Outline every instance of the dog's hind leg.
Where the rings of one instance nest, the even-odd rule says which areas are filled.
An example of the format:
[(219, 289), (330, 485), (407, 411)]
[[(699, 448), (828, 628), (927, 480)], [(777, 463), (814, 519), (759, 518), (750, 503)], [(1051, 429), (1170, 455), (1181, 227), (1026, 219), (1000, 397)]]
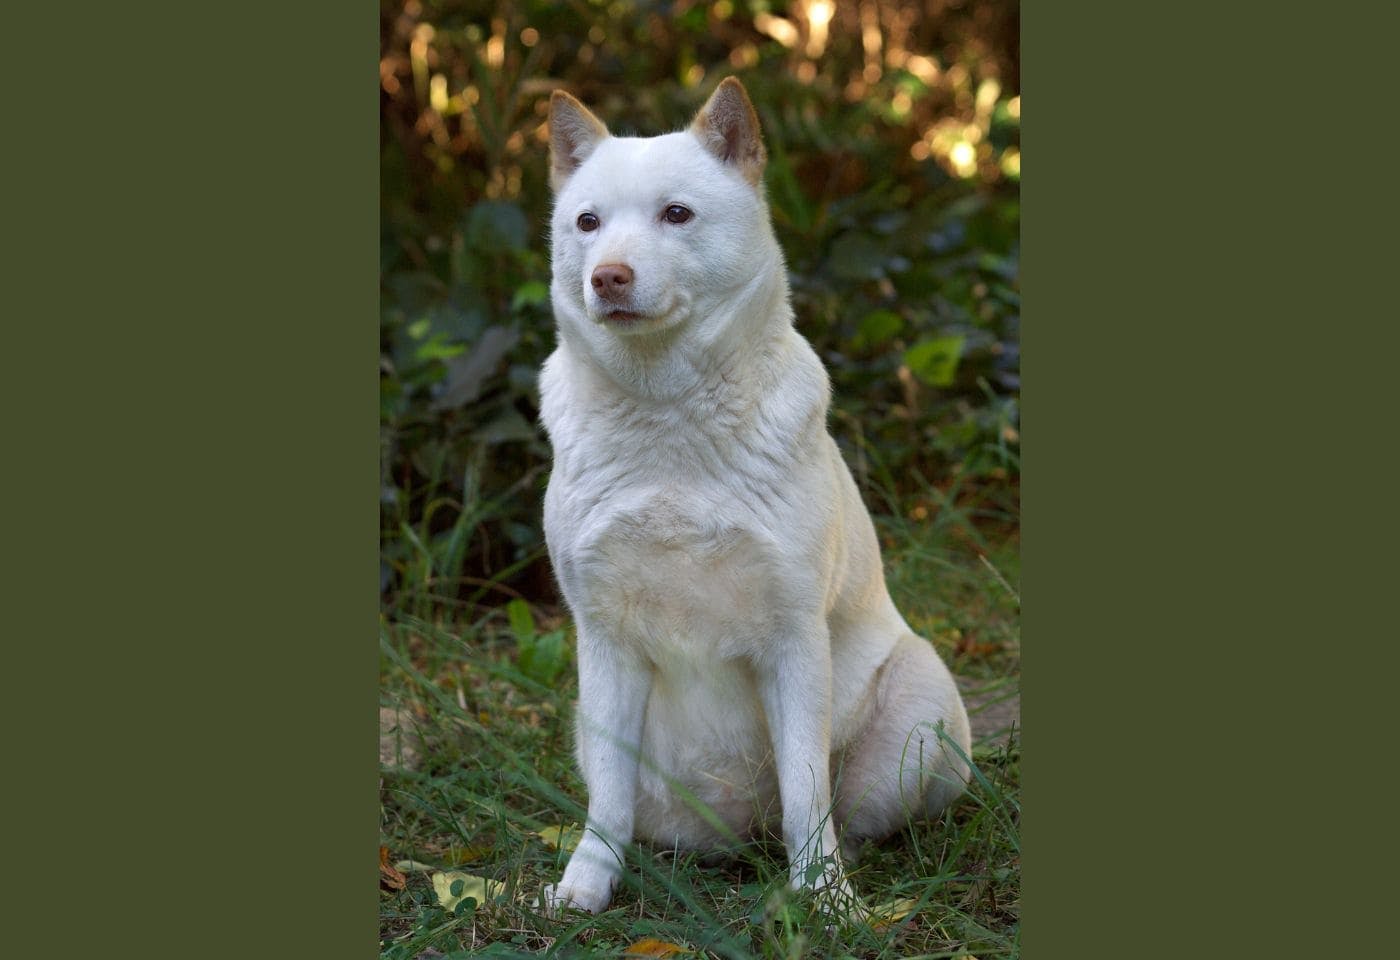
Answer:
[[(854, 851), (863, 840), (883, 837), (915, 820), (935, 815), (963, 792), (970, 772), (964, 757), (970, 756), (970, 728), (965, 709), (949, 671), (926, 640), (908, 633), (899, 640), (877, 679), (874, 705), (868, 725), (850, 741), (837, 759), (838, 765), (834, 815), (843, 835), (843, 847)], [(956, 743), (962, 757), (944, 741)]]

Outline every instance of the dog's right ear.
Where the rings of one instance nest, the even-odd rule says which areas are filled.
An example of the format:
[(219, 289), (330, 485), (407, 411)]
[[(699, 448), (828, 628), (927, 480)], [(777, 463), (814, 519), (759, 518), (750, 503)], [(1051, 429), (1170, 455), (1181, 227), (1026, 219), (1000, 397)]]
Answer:
[(560, 190), (568, 178), (593, 151), (599, 143), (610, 135), (605, 125), (577, 99), (562, 90), (556, 90), (551, 94), (549, 120), (550, 160), (549, 183), (555, 192)]

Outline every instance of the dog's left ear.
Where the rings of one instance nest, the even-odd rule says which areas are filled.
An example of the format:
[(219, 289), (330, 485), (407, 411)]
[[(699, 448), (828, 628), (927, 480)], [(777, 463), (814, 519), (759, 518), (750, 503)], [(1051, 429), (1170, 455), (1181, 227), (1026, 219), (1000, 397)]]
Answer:
[(707, 150), (723, 162), (734, 165), (752, 185), (760, 185), (766, 160), (766, 151), (762, 142), (758, 118), (742, 83), (733, 76), (722, 81), (693, 121), (690, 130)]

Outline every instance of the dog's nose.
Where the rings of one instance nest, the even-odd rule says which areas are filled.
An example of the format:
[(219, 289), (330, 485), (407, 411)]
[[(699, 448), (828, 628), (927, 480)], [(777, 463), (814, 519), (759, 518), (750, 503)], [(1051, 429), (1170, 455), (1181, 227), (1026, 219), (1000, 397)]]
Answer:
[(606, 300), (619, 300), (627, 295), (634, 276), (632, 269), (623, 263), (601, 264), (593, 272), (591, 278), (592, 287), (600, 297)]

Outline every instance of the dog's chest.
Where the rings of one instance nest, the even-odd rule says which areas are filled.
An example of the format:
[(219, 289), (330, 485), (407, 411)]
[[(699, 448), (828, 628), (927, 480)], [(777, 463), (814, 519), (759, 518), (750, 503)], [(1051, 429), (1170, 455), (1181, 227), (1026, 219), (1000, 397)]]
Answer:
[(771, 517), (758, 500), (735, 489), (734, 473), (713, 475), (704, 466), (656, 464), (665, 451), (652, 449), (645, 465), (634, 457), (597, 458), (583, 472), (555, 471), (547, 501), (547, 530), (556, 570), (575, 609), (620, 641), (635, 644), (652, 660), (662, 661), (689, 651), (732, 656), (743, 655), (772, 631), (771, 620), (781, 585), (781, 571), (771, 532)]

